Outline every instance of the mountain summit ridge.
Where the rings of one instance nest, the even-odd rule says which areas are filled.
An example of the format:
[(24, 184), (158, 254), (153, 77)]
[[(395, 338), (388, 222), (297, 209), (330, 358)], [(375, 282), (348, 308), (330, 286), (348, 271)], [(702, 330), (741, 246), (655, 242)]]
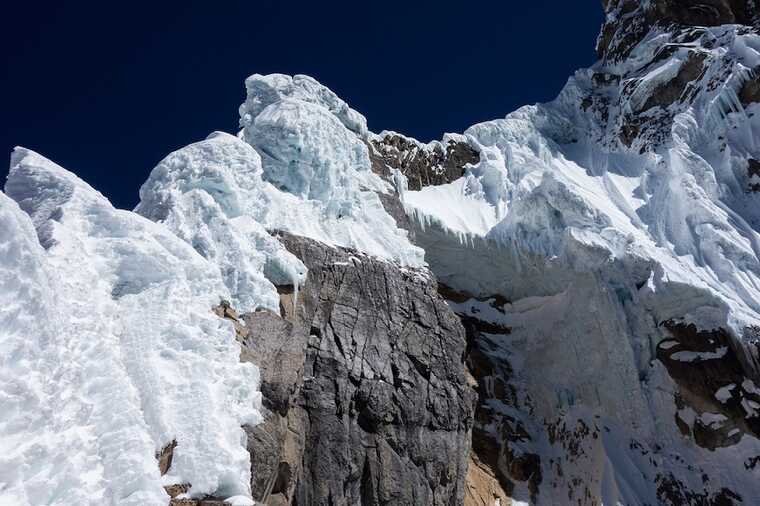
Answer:
[(4, 303), (0, 315), (0, 447), (8, 450), (0, 465), (5, 481), (0, 500), (16, 504), (327, 504), (740, 505), (760, 499), (760, 143), (760, 33), (755, 1), (610, 0), (597, 46), (600, 61), (575, 73), (553, 102), (529, 106), (426, 145), (396, 132), (372, 133), (362, 115), (310, 76), (253, 75), (247, 79), (239, 133), (218, 133), (167, 155), (144, 183), (135, 212), (119, 210), (77, 177), (36, 153), (17, 147), (0, 205), (0, 284)]

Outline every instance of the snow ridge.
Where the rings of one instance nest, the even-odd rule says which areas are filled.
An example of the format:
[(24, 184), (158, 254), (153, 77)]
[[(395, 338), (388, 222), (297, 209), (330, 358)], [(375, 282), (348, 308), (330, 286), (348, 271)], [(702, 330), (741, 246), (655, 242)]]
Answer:
[[(29, 362), (31, 373), (20, 402), (37, 402), (41, 407), (32, 412), (39, 417), (32, 426), (39, 429), (24, 436), (30, 449), (20, 460), (22, 469), (38, 469), (40, 480), (61, 484), (59, 490), (49, 485), (41, 488), (51, 495), (41, 501), (31, 496), (34, 480), (21, 481), (10, 493), (32, 504), (71, 504), (70, 497), (85, 493), (84, 503), (101, 501), (110, 504), (164, 504), (169, 500), (161, 485), (172, 483), (191, 483), (190, 494), (250, 495), (249, 459), (241, 425), (259, 422), (260, 397), (257, 368), (239, 361), (240, 350), (231, 325), (212, 314), (210, 308), (229, 295), (216, 269), (166, 228), (130, 212), (117, 210), (103, 197), (72, 174), (31, 151), (16, 148), (5, 192), (29, 212), (46, 249), (34, 245), (31, 224), (24, 226), (22, 239), (36, 262), (35, 276), (46, 276), (56, 303), (42, 305), (30, 299), (23, 286), (11, 286), (19, 301), (40, 309), (39, 321), (57, 322), (54, 330), (42, 324), (23, 327), (24, 337), (39, 348)], [(50, 432), (64, 438), (67, 431), (72, 434), (70, 472), (81, 476), (80, 483), (56, 476), (70, 469), (60, 463), (44, 466), (44, 458), (55, 459), (55, 453), (34, 450), (50, 445)], [(160, 478), (155, 454), (173, 441), (177, 442), (170, 475)], [(2, 327), (3, 343), (12, 343), (19, 323)], [(46, 378), (49, 392), (35, 393), (35, 376)], [(3, 195), (3, 209), (6, 214), (15, 206)], [(52, 410), (57, 413), (51, 422), (43, 417)], [(19, 248), (6, 238), (4, 248)], [(45, 365), (56, 364), (51, 378)], [(25, 309), (11, 305), (18, 313)]]

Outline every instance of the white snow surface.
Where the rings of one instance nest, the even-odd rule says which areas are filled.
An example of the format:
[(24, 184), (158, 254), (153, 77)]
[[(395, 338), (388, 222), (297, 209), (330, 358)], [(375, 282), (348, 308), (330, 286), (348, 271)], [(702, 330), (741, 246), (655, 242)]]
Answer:
[(272, 201), (264, 190), (260, 157), (252, 147), (229, 134), (213, 133), (207, 140), (190, 145), (167, 156), (153, 171), (140, 190), (141, 200), (135, 211), (152, 220), (161, 222), (189, 244), (202, 256), (218, 266), (220, 274), (231, 294), (233, 306), (239, 311), (252, 311), (261, 307), (279, 312), (279, 299), (275, 285), (300, 284), (306, 279), (306, 269), (302, 262), (290, 253), (268, 233), (259, 215), (271, 209)]
[[(242, 425), (260, 421), (257, 367), (239, 361), (240, 350), (231, 324), (210, 312), (222, 297), (230, 297), (217, 268), (164, 226), (127, 211), (115, 210), (107, 199), (67, 171), (28, 149), (15, 149), (4, 195), (0, 194), (0, 303), (0, 362), (0, 477), (0, 504), (29, 505), (109, 504), (130, 505), (157, 505), (169, 502), (162, 486), (168, 483), (191, 483), (191, 496), (210, 494), (250, 497), (250, 465)], [(173, 441), (177, 441), (170, 476), (160, 477), (155, 454)]]
[[(601, 66), (577, 72), (554, 102), (521, 108), (501, 119), (474, 125), (463, 134), (481, 154), (482, 162), (457, 182), (405, 193), (407, 211), (423, 227), (435, 226), (440, 236), (433, 245), (423, 243), (432, 264), (447, 262), (429, 255), (446, 241), (472, 245), (478, 238), (501, 250), (500, 273), (467, 274), (447, 281), (473, 293), (502, 293), (512, 299), (559, 292), (566, 280), (556, 281), (555, 268), (578, 273), (597, 272), (609, 281), (623, 276), (646, 284), (657, 319), (684, 318), (703, 328), (730, 328), (740, 338), (746, 327), (760, 323), (760, 258), (758, 195), (748, 191), (745, 158), (759, 155), (756, 139), (760, 137), (760, 107), (754, 105), (746, 112), (738, 102), (735, 90), (747, 70), (760, 64), (756, 35), (739, 32), (734, 26), (711, 29), (716, 42), (706, 61), (718, 61), (696, 82), (700, 90), (692, 104), (679, 104), (665, 142), (653, 151), (640, 152), (641, 145), (624, 146), (611, 131), (616, 109), (610, 106), (610, 123), (604, 123), (580, 105), (583, 99), (598, 90), (591, 77), (597, 72), (611, 71)], [(623, 106), (633, 108), (659, 83), (668, 79), (686, 57), (684, 52), (639, 71), (636, 62), (663, 45), (661, 40), (636, 49), (629, 67), (617, 70), (639, 86)], [(526, 274), (536, 269), (544, 273), (543, 280)], [(687, 286), (692, 295), (683, 301), (682, 288)], [(521, 284), (518, 279), (530, 279), (530, 284)], [(720, 86), (706, 84), (720, 79)]]
[(311, 238), (332, 246), (353, 248), (404, 265), (415, 266), (424, 265), (424, 252), (409, 241), (407, 232), (398, 228), (394, 220), (385, 210), (377, 193), (391, 192), (392, 185), (371, 172), (366, 137), (366, 120), (326, 88), (307, 76), (253, 75), (246, 80), (247, 99), (240, 109), (242, 130), (238, 137), (216, 131), (206, 139), (172, 153), (155, 168), (140, 192), (141, 201), (135, 212), (166, 225), (213, 263), (217, 264), (238, 310), (246, 311), (262, 307), (278, 311), (279, 300), (274, 285), (303, 283), (306, 275), (305, 266), (270, 236), (270, 232), (280, 230)]
[(732, 391), (737, 387), (735, 384), (729, 384), (717, 390), (715, 397), (720, 403), (725, 403), (733, 397)]

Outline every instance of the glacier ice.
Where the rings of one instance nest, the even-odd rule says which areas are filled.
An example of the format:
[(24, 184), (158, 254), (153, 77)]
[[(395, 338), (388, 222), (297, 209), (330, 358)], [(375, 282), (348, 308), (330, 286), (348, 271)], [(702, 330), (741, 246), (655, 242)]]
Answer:
[(377, 194), (395, 191), (390, 184), (371, 171), (368, 148), (366, 142), (366, 120), (323, 86), (307, 76), (292, 77), (275, 74), (269, 76), (253, 75), (246, 80), (247, 98), (240, 108), (242, 130), (239, 136), (260, 154), (263, 167), (264, 192), (270, 197), (268, 204), (250, 202), (249, 213), (268, 229), (279, 229), (314, 239), (330, 245), (353, 248), (406, 265), (424, 265), (424, 252), (409, 241), (407, 232), (398, 228), (394, 220), (385, 210)]
[(369, 171), (370, 163), (367, 148), (361, 140), (348, 130), (324, 107), (297, 99), (285, 99), (270, 105), (261, 112), (245, 130), (245, 140), (253, 146), (262, 154), (265, 179), (281, 189), (305, 199), (324, 201), (336, 200), (355, 191), (356, 180), (350, 176), (355, 171)]
[[(14, 405), (37, 402), (38, 408), (28, 415), (35, 430), (25, 430), (16, 472), (37, 472), (32, 478), (18, 480), (8, 493), (22, 499), (21, 504), (73, 504), (72, 496), (86, 503), (99, 498), (109, 504), (165, 504), (168, 497), (161, 486), (167, 482), (192, 484), (190, 494), (250, 495), (249, 458), (241, 425), (259, 422), (260, 397), (256, 367), (239, 361), (240, 350), (231, 324), (215, 316), (210, 309), (229, 294), (217, 269), (164, 226), (127, 211), (115, 210), (104, 197), (62, 168), (31, 151), (16, 148), (4, 192), (32, 217), (20, 217), (17, 205), (2, 197), (3, 220), (21, 232), (2, 239), (3, 249), (15, 250), (18, 261), (29, 265), (30, 281), (11, 283), (5, 269), (3, 297), (9, 296), (16, 301), (2, 309), (1, 318), (11, 321), (1, 327), (3, 346), (18, 346), (19, 338), (28, 340), (18, 357), (11, 352), (6, 359), (30, 370), (1, 388), (17, 390), (17, 398), (3, 399), (3, 413), (14, 413)], [(155, 454), (176, 440), (171, 476), (159, 477)], [(45, 248), (33, 243), (38, 235)], [(66, 444), (56, 449), (57, 437)], [(19, 366), (10, 363), (3, 373)], [(50, 493), (46, 499), (32, 495)], [(13, 431), (2, 430), (3, 439)], [(37, 490), (40, 480), (48, 484)]]
[(318, 105), (330, 112), (348, 129), (361, 137), (367, 136), (368, 132), (366, 119), (359, 113), (351, 108), (333, 92), (311, 77), (303, 75), (290, 76), (281, 74), (274, 74), (266, 75), (254, 74), (246, 79), (245, 83), (247, 94), (246, 100), (239, 108), (241, 126), (245, 129), (251, 126), (256, 117), (268, 106), (286, 99), (296, 99), (300, 101)]
[(202, 256), (216, 265), (231, 295), (233, 305), (240, 311), (252, 311), (261, 307), (279, 312), (279, 300), (275, 285), (300, 284), (305, 280), (306, 267), (269, 234), (252, 210), (269, 208), (272, 204), (263, 187), (261, 161), (257, 151), (229, 134), (214, 133), (207, 139), (176, 151), (160, 162), (140, 190), (140, 202), (135, 211), (152, 220), (161, 222), (195, 249)]
[(219, 132), (169, 155), (153, 171), (140, 192), (141, 200), (135, 212), (166, 225), (218, 267), (238, 309), (245, 311), (262, 308), (278, 311), (279, 301), (275, 285), (297, 285), (305, 280), (306, 270), (300, 261), (284, 249), (269, 233), (281, 230), (318, 240), (330, 245), (354, 248), (406, 265), (423, 265), (424, 253), (410, 242), (406, 231), (399, 229), (393, 219), (385, 210), (376, 192), (391, 192), (391, 185), (371, 172), (367, 147), (361, 136), (366, 130), (366, 121), (331, 92), (307, 76), (290, 77), (275, 74), (268, 76), (253, 75), (246, 82), (248, 97), (240, 109), (242, 130), (238, 137)]

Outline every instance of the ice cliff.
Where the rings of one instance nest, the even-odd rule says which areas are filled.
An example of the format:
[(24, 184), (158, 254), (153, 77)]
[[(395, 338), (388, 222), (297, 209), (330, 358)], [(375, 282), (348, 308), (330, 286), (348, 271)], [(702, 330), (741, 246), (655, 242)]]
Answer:
[(79, 178), (33, 152), (17, 147), (0, 205), (0, 467), (0, 504), (249, 504), (538, 504), (713, 505), (752, 504), (760, 498), (760, 338), (760, 37), (757, 8), (753, 0), (607, 0), (596, 65), (573, 74), (555, 101), (527, 107), (427, 144), (392, 131), (370, 132), (364, 117), (309, 76), (253, 75), (246, 80), (238, 133), (217, 133), (166, 156), (141, 188), (135, 211), (118, 210)]
[(257, 368), (237, 362), (241, 347), (231, 337), (231, 325), (210, 313), (209, 308), (228, 295), (218, 270), (165, 227), (128, 211), (115, 210), (104, 197), (67, 171), (34, 153), (17, 147), (2, 200), (3, 234), (2, 320), (3, 373), (0, 441), (4, 450), (2, 499), (5, 504), (160, 504), (168, 502), (155, 457), (166, 446), (175, 445), (171, 476), (163, 479), (191, 483), (198, 494), (218, 492), (228, 496), (249, 495), (248, 455), (240, 441), (245, 436), (240, 426), (260, 421)]

